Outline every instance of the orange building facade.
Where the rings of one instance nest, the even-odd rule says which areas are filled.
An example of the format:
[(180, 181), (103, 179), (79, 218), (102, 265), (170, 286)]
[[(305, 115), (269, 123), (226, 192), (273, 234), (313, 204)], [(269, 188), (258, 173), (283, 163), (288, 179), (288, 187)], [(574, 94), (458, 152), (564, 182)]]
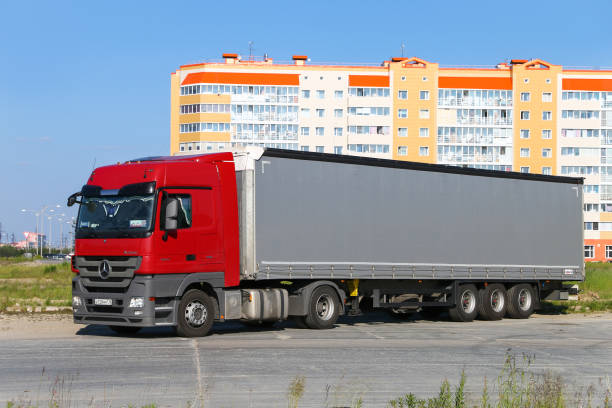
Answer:
[(276, 63), (270, 58), (244, 60), (238, 54), (223, 54), (223, 62), (184, 65), (171, 74), (171, 154), (200, 153), (230, 149), (236, 146), (249, 145), (424, 162), (486, 169), (584, 177), (584, 213), (585, 257), (586, 261), (612, 261), (612, 70), (572, 70), (540, 60), (514, 60), (487, 68), (446, 68), (418, 58), (393, 58), (376, 66), (348, 66), (311, 64), (307, 56), (295, 55), (289, 63)]

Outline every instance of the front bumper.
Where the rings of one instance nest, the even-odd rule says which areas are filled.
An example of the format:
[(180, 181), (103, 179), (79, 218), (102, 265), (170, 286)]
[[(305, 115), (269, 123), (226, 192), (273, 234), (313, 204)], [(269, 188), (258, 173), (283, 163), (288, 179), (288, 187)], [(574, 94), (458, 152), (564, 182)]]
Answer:
[[(73, 279), (72, 286), (72, 295), (81, 298), (81, 304), (77, 306), (73, 305), (73, 313), (74, 323), (81, 324), (100, 324), (122, 326), (133, 326), (140, 327), (165, 326), (175, 325), (174, 312), (177, 301), (173, 298), (155, 299), (154, 282), (153, 276), (148, 275), (135, 275), (127, 287), (121, 289), (100, 287), (94, 288), (85, 286), (83, 278), (78, 276)], [(138, 297), (143, 298), (143, 306), (136, 308), (130, 307), (130, 299)], [(109, 305), (96, 305), (96, 299), (106, 299)]]

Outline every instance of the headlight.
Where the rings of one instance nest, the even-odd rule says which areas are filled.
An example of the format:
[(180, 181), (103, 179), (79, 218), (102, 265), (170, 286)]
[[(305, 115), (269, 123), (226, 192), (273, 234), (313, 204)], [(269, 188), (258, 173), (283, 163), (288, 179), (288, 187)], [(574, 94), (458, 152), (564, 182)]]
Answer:
[(73, 308), (74, 307), (78, 307), (82, 305), (82, 301), (80, 297), (78, 296), (73, 296), (72, 301)]
[(144, 298), (142, 297), (134, 297), (130, 299), (129, 308), (143, 308), (144, 306)]

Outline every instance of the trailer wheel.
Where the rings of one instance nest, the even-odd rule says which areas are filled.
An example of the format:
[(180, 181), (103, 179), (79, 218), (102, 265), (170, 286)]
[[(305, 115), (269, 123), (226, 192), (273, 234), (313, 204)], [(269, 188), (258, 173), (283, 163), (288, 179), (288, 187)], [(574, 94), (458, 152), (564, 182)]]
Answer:
[(479, 302), (478, 291), (474, 285), (470, 284), (460, 285), (456, 294), (455, 307), (449, 309), (449, 315), (451, 320), (459, 322), (470, 322), (474, 320), (478, 313), (478, 306)]
[(507, 293), (507, 298), (508, 302), (507, 309), (507, 315), (512, 318), (519, 319), (526, 319), (534, 312), (534, 291), (532, 286), (528, 284), (519, 284), (510, 288)]
[(184, 337), (201, 337), (206, 335), (212, 327), (214, 318), (215, 310), (213, 301), (207, 294), (200, 290), (196, 289), (191, 289), (184, 294), (180, 302), (178, 309), (178, 322), (176, 330), (178, 335)]
[(339, 316), (340, 305), (338, 300), (338, 296), (334, 289), (329, 286), (320, 286), (313, 291), (309, 302), (308, 313), (305, 317), (305, 322), (309, 329), (328, 329), (334, 326)]
[(507, 305), (507, 294), (504, 286), (500, 284), (490, 284), (480, 290), (480, 299), (478, 311), (479, 317), (485, 320), (499, 320), (503, 318), (506, 313)]
[(116, 333), (120, 335), (125, 335), (134, 334), (138, 332), (141, 328), (140, 327), (128, 326), (109, 326), (110, 329)]

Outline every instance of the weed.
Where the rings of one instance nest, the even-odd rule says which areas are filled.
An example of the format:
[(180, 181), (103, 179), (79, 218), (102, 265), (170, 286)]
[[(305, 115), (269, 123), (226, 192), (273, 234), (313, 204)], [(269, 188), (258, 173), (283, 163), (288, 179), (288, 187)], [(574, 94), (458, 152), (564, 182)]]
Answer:
[(305, 388), (305, 379), (302, 375), (294, 378), (291, 382), (289, 386), (288, 395), (288, 408), (297, 408), (300, 400), (304, 394)]

